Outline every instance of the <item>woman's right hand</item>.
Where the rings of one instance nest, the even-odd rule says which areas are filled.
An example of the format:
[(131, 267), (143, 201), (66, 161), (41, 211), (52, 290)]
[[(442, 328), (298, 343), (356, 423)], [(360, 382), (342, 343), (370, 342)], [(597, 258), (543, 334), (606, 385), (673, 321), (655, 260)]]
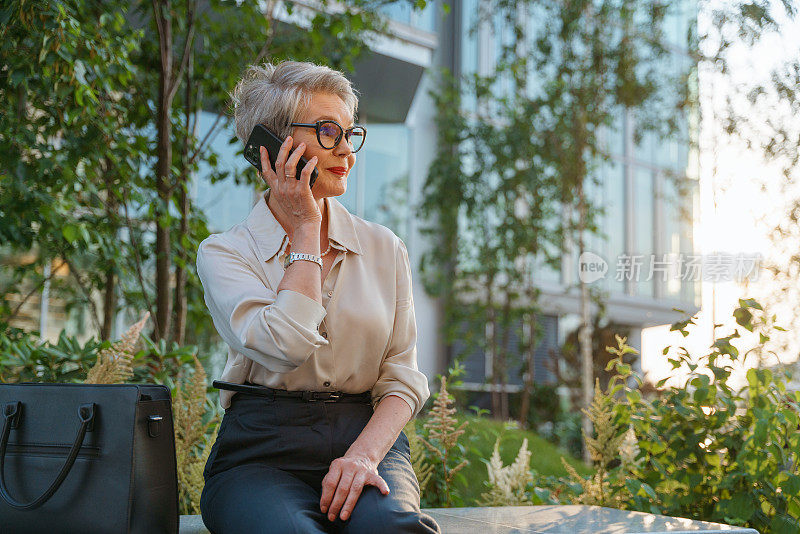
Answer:
[(273, 171), (266, 148), (262, 146), (260, 150), (262, 177), (271, 189), (270, 196), (274, 198), (289, 219), (289, 223), (293, 230), (308, 224), (320, 224), (322, 217), (318, 204), (313, 196), (310, 186), (310, 176), (317, 162), (317, 157), (312, 157), (303, 168), (299, 180), (294, 178), (299, 160), (307, 147), (302, 143), (289, 155), (292, 145), (292, 137), (288, 136), (282, 145), (276, 159), (276, 168), (277, 172)]

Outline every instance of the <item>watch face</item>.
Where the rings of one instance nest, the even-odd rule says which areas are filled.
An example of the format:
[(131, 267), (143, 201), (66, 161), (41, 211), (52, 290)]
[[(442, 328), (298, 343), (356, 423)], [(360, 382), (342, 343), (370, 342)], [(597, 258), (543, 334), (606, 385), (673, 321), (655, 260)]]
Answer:
[(295, 253), (289, 253), (285, 255), (284, 264), (284, 269), (288, 268), (289, 265), (296, 259), (297, 259), (297, 254)]

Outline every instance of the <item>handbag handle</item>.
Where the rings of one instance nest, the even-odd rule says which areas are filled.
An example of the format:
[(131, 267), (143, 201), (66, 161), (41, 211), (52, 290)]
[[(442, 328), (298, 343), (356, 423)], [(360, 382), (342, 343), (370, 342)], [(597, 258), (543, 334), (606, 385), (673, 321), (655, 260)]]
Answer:
[(0, 439), (0, 495), (7, 504), (13, 508), (21, 511), (32, 510), (41, 506), (54, 494), (63, 482), (70, 471), (81, 447), (86, 433), (92, 429), (96, 405), (92, 403), (81, 404), (78, 411), (78, 416), (81, 422), (80, 428), (66, 460), (57, 477), (46, 491), (39, 497), (33, 501), (26, 504), (16, 501), (10, 494), (6, 486), (4, 471), (5, 456), (11, 429), (18, 427), (22, 414), (22, 402), (16, 401), (8, 403), (4, 406), (4, 419), (2, 435)]

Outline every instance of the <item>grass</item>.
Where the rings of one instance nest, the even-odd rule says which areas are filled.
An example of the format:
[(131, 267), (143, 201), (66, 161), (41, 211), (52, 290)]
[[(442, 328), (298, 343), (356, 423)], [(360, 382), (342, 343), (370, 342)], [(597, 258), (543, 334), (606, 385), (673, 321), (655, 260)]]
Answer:
[(531, 467), (539, 476), (566, 476), (566, 471), (561, 462), (561, 456), (581, 474), (590, 474), (593, 470), (581, 461), (532, 431), (520, 429), (514, 424), (477, 416), (469, 416), (458, 415), (459, 422), (468, 421), (465, 434), (459, 440), (465, 446), (469, 463), (459, 474), (463, 474), (456, 483), (457, 492), (463, 496), (466, 504), (471, 505), (486, 489), (484, 482), (488, 479), (486, 464), (491, 457), (496, 439), (500, 436), (500, 455), (505, 465), (509, 464), (515, 459), (524, 438), (528, 438), (528, 448), (531, 452)]

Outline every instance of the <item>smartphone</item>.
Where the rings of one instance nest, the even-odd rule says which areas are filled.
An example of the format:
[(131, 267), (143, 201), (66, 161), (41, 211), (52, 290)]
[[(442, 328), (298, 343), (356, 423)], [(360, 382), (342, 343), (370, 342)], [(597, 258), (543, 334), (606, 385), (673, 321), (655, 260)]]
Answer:
[[(266, 147), (269, 156), (269, 160), (273, 170), (277, 172), (275, 168), (278, 153), (284, 141), (277, 136), (267, 128), (261, 124), (257, 124), (252, 131), (244, 150), (245, 159), (262, 172), (260, 150), (260, 146)], [(300, 179), (302, 170), (309, 160), (301, 156), (297, 166), (295, 179)], [(318, 170), (313, 168), (310, 178), (310, 185), (312, 188), (318, 175)]]

